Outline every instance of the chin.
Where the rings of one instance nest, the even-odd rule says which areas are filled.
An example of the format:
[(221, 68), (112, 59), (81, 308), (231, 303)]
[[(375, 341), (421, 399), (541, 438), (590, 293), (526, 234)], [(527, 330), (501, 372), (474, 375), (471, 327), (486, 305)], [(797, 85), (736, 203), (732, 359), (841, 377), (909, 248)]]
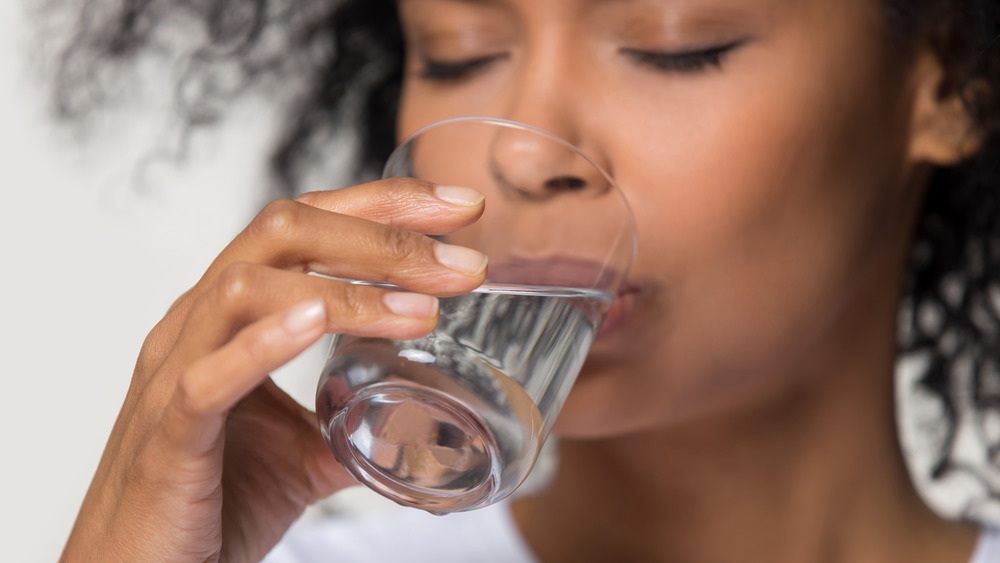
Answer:
[(609, 372), (585, 372), (574, 386), (553, 427), (552, 433), (562, 438), (575, 439), (606, 439), (643, 430), (647, 423), (640, 409), (630, 407), (636, 403), (623, 396), (622, 379)]

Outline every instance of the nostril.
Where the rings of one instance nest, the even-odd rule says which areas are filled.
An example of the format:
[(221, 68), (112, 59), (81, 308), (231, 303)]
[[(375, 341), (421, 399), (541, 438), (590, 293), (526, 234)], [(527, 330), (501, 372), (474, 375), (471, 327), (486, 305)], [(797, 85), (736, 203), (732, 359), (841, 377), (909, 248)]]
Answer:
[(562, 176), (558, 177), (552, 178), (545, 182), (545, 187), (554, 191), (579, 191), (586, 187), (586, 182), (584, 179), (574, 176)]

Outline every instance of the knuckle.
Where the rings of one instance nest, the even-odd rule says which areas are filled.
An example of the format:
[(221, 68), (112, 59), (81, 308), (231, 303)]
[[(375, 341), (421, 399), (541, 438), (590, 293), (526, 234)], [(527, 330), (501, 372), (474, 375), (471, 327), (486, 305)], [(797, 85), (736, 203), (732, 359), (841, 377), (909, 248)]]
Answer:
[(422, 209), (431, 201), (438, 201), (433, 194), (433, 184), (425, 180), (413, 178), (391, 178), (380, 188), (379, 193), (380, 200), (384, 206), (388, 206), (394, 210), (402, 209), (416, 211)]
[(400, 202), (411, 198), (415, 192), (421, 191), (423, 181), (412, 178), (392, 178), (384, 187), (381, 191), (386, 201), (393, 202)]
[(195, 300), (193, 291), (189, 290), (178, 299), (170, 308), (167, 313), (151, 330), (143, 341), (134, 371), (134, 377), (143, 378), (150, 377), (153, 372), (160, 367), (178, 338), (182, 326), (186, 319)]
[(249, 229), (253, 235), (266, 238), (284, 237), (291, 231), (300, 212), (300, 203), (287, 199), (279, 199), (269, 203), (251, 222)]
[(133, 377), (138, 377), (147, 378), (160, 366), (163, 360), (169, 352), (175, 338), (168, 339), (165, 334), (169, 330), (164, 327), (165, 320), (161, 320), (150, 332), (144, 340), (141, 346), (139, 355), (135, 365)]
[(344, 314), (351, 318), (355, 318), (364, 315), (368, 308), (367, 293), (363, 287), (351, 284), (344, 284), (340, 302)]
[(240, 262), (228, 265), (221, 271), (215, 283), (214, 292), (215, 301), (224, 306), (232, 306), (247, 300), (252, 288), (256, 269), (252, 264)]
[(378, 195), (378, 199), (374, 201), (374, 207), (387, 214), (388, 211), (394, 211), (405, 205), (408, 200), (411, 199), (411, 194), (406, 190), (397, 184), (390, 184)]
[(204, 392), (198, 372), (192, 368), (183, 373), (175, 385), (173, 400), (177, 409), (181, 412), (190, 415), (199, 415), (204, 413), (208, 410), (208, 406)]
[(391, 261), (399, 263), (408, 263), (420, 259), (424, 254), (424, 248), (417, 239), (417, 235), (413, 233), (398, 228), (386, 227), (381, 231), (380, 242), (379, 240), (383, 256)]

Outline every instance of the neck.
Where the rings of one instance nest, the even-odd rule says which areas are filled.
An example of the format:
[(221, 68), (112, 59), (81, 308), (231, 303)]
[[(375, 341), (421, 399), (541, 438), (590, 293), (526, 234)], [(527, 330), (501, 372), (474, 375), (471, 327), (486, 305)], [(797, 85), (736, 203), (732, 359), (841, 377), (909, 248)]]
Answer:
[(551, 487), (540, 495), (515, 502), (514, 515), (527, 540), (543, 561), (584, 561), (773, 562), (968, 562), (976, 538), (974, 529), (940, 519), (926, 507), (912, 485), (899, 447), (893, 413), (894, 309), (871, 307), (872, 303), (895, 303), (885, 298), (856, 304), (869, 314), (853, 316), (861, 321), (837, 329), (845, 337), (825, 339), (824, 349), (812, 354), (797, 368), (799, 385), (746, 407), (703, 418), (695, 422), (607, 440), (562, 442), (560, 453), (560, 469)]

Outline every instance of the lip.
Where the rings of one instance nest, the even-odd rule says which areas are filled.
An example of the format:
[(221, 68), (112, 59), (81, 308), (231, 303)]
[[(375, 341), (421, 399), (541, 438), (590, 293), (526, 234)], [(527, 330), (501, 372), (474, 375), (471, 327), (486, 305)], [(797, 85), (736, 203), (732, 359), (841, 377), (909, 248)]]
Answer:
[[(491, 264), (488, 277), (490, 283), (512, 283), (562, 287), (584, 287), (612, 282), (619, 275), (618, 271), (588, 260), (563, 257), (549, 257), (544, 259), (528, 259), (522, 258), (510, 259), (498, 265)], [(623, 331), (642, 310), (644, 305), (656, 291), (656, 285), (626, 278), (618, 284), (619, 289), (606, 314), (593, 342), (593, 346), (601, 345)]]
[(644, 303), (652, 293), (651, 287), (635, 283), (626, 282), (619, 291), (614, 301), (608, 311), (595, 338), (595, 343), (606, 341), (623, 330), (635, 317)]

